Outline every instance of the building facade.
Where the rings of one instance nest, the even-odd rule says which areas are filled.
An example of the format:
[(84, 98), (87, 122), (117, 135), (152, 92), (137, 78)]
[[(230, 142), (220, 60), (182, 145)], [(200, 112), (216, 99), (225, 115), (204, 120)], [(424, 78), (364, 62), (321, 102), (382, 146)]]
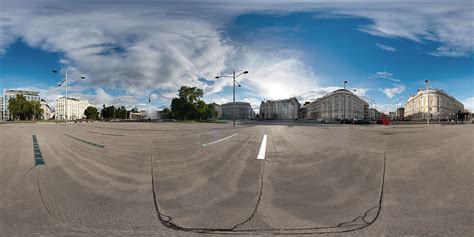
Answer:
[(8, 109), (8, 104), (10, 99), (12, 98), (16, 98), (16, 95), (19, 94), (23, 95), (26, 99), (28, 101), (40, 101), (40, 97), (38, 92), (34, 91), (23, 90), (19, 90), (5, 89), (3, 93), (2, 102), (2, 118), (3, 120), (7, 120), (12, 119), (10, 113)]
[(56, 108), (55, 113), (56, 119), (61, 120), (63, 120), (67, 118), (72, 120), (85, 118), (84, 111), (85, 111), (87, 107), (91, 106), (88, 101), (78, 99), (74, 98), (68, 97), (67, 102), (67, 114), (66, 111), (66, 102), (65, 97), (59, 97), (61, 98), (56, 99)]
[(405, 109), (402, 107), (400, 108), (398, 108), (396, 112), (396, 116), (397, 120), (404, 120), (404, 116), (405, 117), (404, 115), (405, 113), (404, 114)]
[(381, 114), (378, 110), (374, 108), (370, 108), (369, 111), (368, 115), (368, 119), (371, 121), (375, 121), (381, 118)]
[[(449, 95), (442, 90), (436, 89), (429, 89), (429, 91), (425, 90), (418, 90), (417, 94), (410, 96), (407, 101), (405, 105), (404, 118), (412, 120), (425, 120), (428, 118), (432, 119), (437, 120), (447, 119), (451, 113), (456, 113), (459, 111), (464, 111), (464, 105), (453, 97)], [(427, 103), (429, 98), (429, 104)]]
[(41, 108), (43, 111), (42, 116), (41, 114), (41, 119), (44, 120), (48, 120), (53, 118), (54, 116), (54, 111), (53, 113), (49, 105), (47, 104), (45, 100), (41, 99)]
[(306, 118), (309, 119), (335, 120), (339, 120), (343, 119), (345, 113), (345, 118), (350, 120), (355, 119), (366, 119), (368, 116), (368, 103), (366, 102), (350, 91), (345, 89), (338, 89), (310, 103), (305, 106), (306, 110)]
[(260, 107), (259, 113), (261, 118), (266, 119), (297, 119), (301, 106), (297, 99), (293, 97), (294, 98), (279, 100), (272, 100), (262, 101)]
[[(244, 102), (235, 102), (235, 118), (239, 120), (244, 119), (254, 119), (256, 115), (251, 106), (250, 103)], [(230, 120), (234, 118), (234, 109), (233, 102), (231, 102), (222, 105), (222, 118), (224, 119), (228, 119)]]
[(3, 119), (4, 113), (3, 114), (4, 108), (3, 97), (4, 96), (0, 97), (0, 121), (4, 121), (4, 117)]

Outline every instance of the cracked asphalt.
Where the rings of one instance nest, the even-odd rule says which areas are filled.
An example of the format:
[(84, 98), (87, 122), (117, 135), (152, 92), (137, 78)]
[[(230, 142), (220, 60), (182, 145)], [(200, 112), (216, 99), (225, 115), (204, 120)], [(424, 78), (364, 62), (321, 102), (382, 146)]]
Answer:
[[(265, 235), (391, 236), (409, 235), (422, 236), (468, 236), (473, 233), (474, 213), (474, 125), (455, 126), (421, 125), (391, 126), (363, 126), (239, 123), (235, 129), (229, 124), (187, 123), (109, 123), (95, 122), (63, 125), (49, 124), (0, 124), (0, 236), (78, 235), (85, 236), (176, 236)], [(36, 135), (45, 165), (35, 166), (32, 135)], [(268, 136), (265, 160), (256, 160), (264, 134)]]

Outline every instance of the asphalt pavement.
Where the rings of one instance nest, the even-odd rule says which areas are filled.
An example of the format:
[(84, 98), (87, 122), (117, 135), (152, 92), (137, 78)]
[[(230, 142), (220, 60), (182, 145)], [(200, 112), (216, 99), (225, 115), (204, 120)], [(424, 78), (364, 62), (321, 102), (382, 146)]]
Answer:
[[(120, 123), (91, 123), (51, 124), (0, 124), (0, 236), (76, 235), (85, 236), (176, 236), (267, 235), (390, 236), (410, 235), (421, 236), (468, 236), (473, 233), (474, 213), (474, 125), (447, 126), (435, 125), (366, 126), (352, 125), (318, 125), (239, 123), (234, 129), (231, 123), (222, 124), (206, 123)], [(34, 165), (40, 152), (45, 164)], [(37, 146), (33, 144), (33, 134), (36, 138)]]

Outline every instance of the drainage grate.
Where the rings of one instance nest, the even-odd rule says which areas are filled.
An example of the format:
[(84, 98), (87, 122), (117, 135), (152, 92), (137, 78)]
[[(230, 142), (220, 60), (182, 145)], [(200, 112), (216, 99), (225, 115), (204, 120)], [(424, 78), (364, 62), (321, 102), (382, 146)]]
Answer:
[(34, 156), (35, 166), (38, 165), (45, 165), (45, 163), (43, 159), (41, 151), (39, 147), (38, 141), (37, 140), (36, 135), (34, 135), (32, 136), (33, 142)]
[(89, 145), (95, 146), (100, 148), (104, 148), (106, 146), (94, 143), (78, 138), (72, 136), (67, 134), (62, 134), (64, 135), (71, 138), (81, 142), (85, 143)]

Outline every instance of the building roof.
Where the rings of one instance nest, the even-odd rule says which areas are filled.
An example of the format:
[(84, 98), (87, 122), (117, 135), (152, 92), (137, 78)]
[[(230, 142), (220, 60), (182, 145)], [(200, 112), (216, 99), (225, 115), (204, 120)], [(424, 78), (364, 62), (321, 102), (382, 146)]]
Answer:
[(288, 103), (293, 100), (294, 101), (295, 101), (299, 104), (300, 104), (296, 97), (292, 97), (288, 99), (272, 100), (261, 101), (264, 103)]
[(328, 97), (333, 95), (337, 93), (344, 92), (348, 93), (362, 101), (367, 104), (367, 102), (355, 94), (351, 91), (346, 89), (338, 89), (336, 90), (331, 92), (323, 96), (318, 98), (314, 101), (310, 102), (311, 103), (304, 105), (306, 106), (310, 105), (320, 100)]
[[(446, 92), (440, 89), (433, 88), (429, 88), (429, 91), (432, 92), (438, 92), (442, 94), (443, 94), (449, 98), (453, 99), (456, 102), (462, 104), (462, 103)], [(407, 102), (408, 102), (412, 99), (418, 96), (419, 95), (426, 93), (426, 90), (418, 89), (416, 94), (411, 94), (408, 99)]]
[(9, 89), (5, 89), (4, 92), (4, 94), (8, 94), (6, 93), (13, 94), (19, 94), (26, 95), (39, 96), (39, 92), (35, 91), (23, 90)]
[[(250, 107), (250, 103), (246, 102), (235, 102), (236, 105), (249, 105)], [(233, 102), (227, 102), (229, 103), (222, 104), (222, 106), (227, 105), (233, 105)]]
[[(87, 100), (83, 100), (71, 97), (68, 96), (68, 100), (80, 101), (87, 102), (89, 102)], [(62, 96), (56, 99), (56, 100), (60, 99), (64, 99), (65, 97), (66, 96)]]

